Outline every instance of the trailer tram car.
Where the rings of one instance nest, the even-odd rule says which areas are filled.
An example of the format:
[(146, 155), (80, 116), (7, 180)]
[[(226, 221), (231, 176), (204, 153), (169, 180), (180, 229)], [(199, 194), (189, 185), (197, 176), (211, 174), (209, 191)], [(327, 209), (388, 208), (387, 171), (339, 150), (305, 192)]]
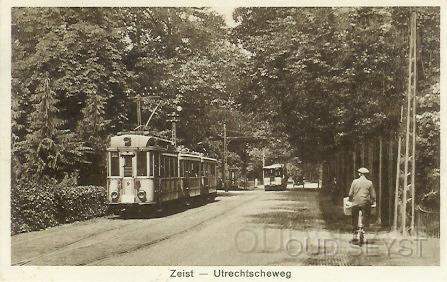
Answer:
[(216, 168), (217, 160), (206, 157), (199, 153), (178, 151), (171, 141), (153, 136), (146, 132), (130, 132), (126, 133), (120, 133), (116, 136), (111, 137), (110, 144), (107, 150), (108, 167), (107, 188), (109, 206), (115, 214), (132, 210), (141, 211), (149, 211), (153, 208), (160, 209), (170, 203), (175, 203), (189, 206), (193, 200), (214, 200), (217, 193), (217, 177)]
[(265, 191), (280, 190), (286, 190), (287, 186), (287, 180), (286, 176), (287, 174), (285, 166), (282, 164), (274, 164), (272, 165), (263, 167), (264, 175), (263, 182), (264, 180), (264, 187)]

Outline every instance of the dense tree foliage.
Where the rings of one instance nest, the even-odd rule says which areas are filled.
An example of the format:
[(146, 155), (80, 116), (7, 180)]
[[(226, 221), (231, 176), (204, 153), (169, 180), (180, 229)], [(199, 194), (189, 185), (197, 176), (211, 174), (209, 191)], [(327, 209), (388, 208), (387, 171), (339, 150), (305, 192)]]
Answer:
[[(211, 109), (225, 108), (229, 111), (238, 107), (230, 102), (239, 91), (237, 82), (238, 64), (244, 61), (244, 53), (227, 41), (228, 32), (223, 19), (212, 10), (203, 8), (14, 8), (12, 15), (13, 67), (12, 71), (13, 109), (12, 131), (13, 135), (13, 172), (16, 178), (20, 178), (20, 173), (27, 169), (26, 177), (43, 175), (60, 180), (67, 174), (80, 170), (82, 183), (91, 184), (101, 184), (105, 178), (104, 152), (108, 136), (122, 130), (128, 130), (136, 127), (136, 109), (135, 96), (143, 96), (143, 122), (147, 120), (152, 109), (161, 101), (161, 105), (149, 125), (154, 132), (160, 134), (168, 133), (167, 114), (173, 110), (174, 101), (182, 106), (178, 135), (181, 144), (191, 147), (216, 133), (211, 130), (217, 121)], [(61, 132), (57, 136), (42, 130)], [(26, 166), (39, 166), (31, 170)], [(146, 95), (156, 98), (147, 100)], [(74, 148), (70, 143), (78, 142)]]
[[(408, 43), (410, 8), (238, 8), (233, 15), (239, 24), (233, 31), (233, 41), (249, 51), (250, 55), (243, 80), (245, 88), (239, 99), (244, 108), (263, 109), (259, 114), (276, 126), (279, 131), (286, 133), (296, 155), (306, 161), (319, 161), (332, 158), (334, 153), (361, 141), (380, 136), (394, 136), (399, 128), (400, 105), (404, 105), (408, 73)], [(418, 68), (418, 153), (417, 158), (419, 187), (426, 188), (428, 179), (433, 182), (439, 175), (439, 58), (439, 8), (417, 8), (419, 53)]]
[[(250, 164), (259, 172), (263, 147), (268, 163), (291, 161), (321, 161), (342, 148), (378, 135), (391, 136), (397, 132), (401, 105), (406, 96), (409, 8), (237, 8), (233, 14), (238, 26), (231, 28), (227, 27), (222, 17), (209, 8), (13, 8), (12, 13), (12, 87), (13, 179), (48, 176), (59, 181), (69, 174), (79, 173), (82, 184), (103, 184), (105, 177), (104, 151), (109, 136), (119, 131), (133, 129), (137, 126), (136, 97), (142, 97), (142, 120), (144, 124), (154, 108), (160, 105), (149, 125), (151, 131), (168, 137), (170, 125), (166, 121), (176, 105), (182, 106), (178, 131), (179, 144), (221, 158), (223, 122), (227, 124), (228, 136), (259, 137), (257, 142), (229, 142), (229, 164), (245, 168)], [(424, 188), (439, 185), (439, 8), (418, 8), (419, 75), (418, 116), (418, 178)]]

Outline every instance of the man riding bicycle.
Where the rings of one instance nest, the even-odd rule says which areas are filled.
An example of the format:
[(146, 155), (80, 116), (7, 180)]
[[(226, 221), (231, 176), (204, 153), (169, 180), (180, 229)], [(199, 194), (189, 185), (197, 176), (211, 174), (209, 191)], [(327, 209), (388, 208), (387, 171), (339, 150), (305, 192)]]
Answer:
[[(362, 167), (358, 170), (359, 178), (353, 180), (349, 193), (349, 199), (352, 203), (352, 209), (351, 207), (352, 217), (352, 223), (353, 241), (358, 241), (358, 230), (359, 228), (358, 223), (359, 211), (362, 211), (363, 219), (363, 227), (365, 232), (369, 225), (369, 218), (371, 210), (371, 205), (376, 202), (376, 197), (375, 190), (373, 186), (372, 181), (368, 180), (365, 175), (369, 173), (368, 169)], [(365, 239), (366, 242), (366, 236)]]

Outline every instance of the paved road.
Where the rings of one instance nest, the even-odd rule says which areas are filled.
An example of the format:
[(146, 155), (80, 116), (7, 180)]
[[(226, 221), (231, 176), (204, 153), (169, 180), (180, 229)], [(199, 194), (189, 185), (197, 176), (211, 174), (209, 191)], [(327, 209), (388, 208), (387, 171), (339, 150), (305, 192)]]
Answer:
[(397, 241), (386, 233), (378, 231), (378, 237), (371, 238), (372, 244), (357, 249), (349, 244), (349, 219), (341, 215), (341, 211), (325, 196), (317, 190), (296, 190), (280, 192), (265, 192), (261, 190), (221, 193), (215, 202), (182, 211), (177, 210), (169, 211), (159, 217), (140, 219), (123, 219), (113, 216), (100, 218), (52, 228), (42, 231), (12, 236), (12, 263), (18, 265), (405, 265), (409, 264), (416, 265), (439, 264), (439, 240), (423, 241), (423, 256), (416, 253), (417, 245), (413, 246), (414, 252), (410, 255), (401, 253), (402, 248)]

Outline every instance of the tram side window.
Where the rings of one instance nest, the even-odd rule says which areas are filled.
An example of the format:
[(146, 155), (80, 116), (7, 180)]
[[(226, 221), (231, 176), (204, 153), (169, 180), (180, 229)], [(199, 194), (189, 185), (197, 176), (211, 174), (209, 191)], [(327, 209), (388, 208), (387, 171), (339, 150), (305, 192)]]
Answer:
[(185, 177), (190, 177), (191, 175), (190, 161), (184, 161), (184, 169)]
[(190, 177), (191, 175), (191, 170), (190, 161), (185, 161), (185, 176), (186, 176)]
[(282, 169), (271, 169), (269, 175), (271, 177), (281, 177), (282, 175)]
[(164, 172), (164, 177), (169, 177), (169, 159), (168, 157), (164, 157), (164, 163), (165, 167)]
[(111, 176), (119, 176), (120, 172), (119, 171), (119, 156), (118, 152), (112, 152), (110, 153), (111, 159), (110, 157)]
[(171, 159), (170, 157), (166, 157), (166, 177), (171, 177)]
[(202, 174), (203, 176), (207, 176), (208, 174), (208, 167), (207, 163), (203, 163), (202, 168)]
[(195, 163), (192, 161), (190, 161), (189, 172), (189, 176), (191, 177), (195, 177)]
[(165, 175), (165, 165), (166, 167), (165, 157), (161, 156), (160, 159), (160, 177), (164, 177)]
[(170, 175), (168, 176), (172, 177), (175, 177), (175, 171), (174, 158), (170, 157), (169, 159), (170, 167)]
[(274, 176), (278, 177), (281, 177), (282, 175), (282, 169), (277, 169), (276, 171), (276, 175)]
[(147, 152), (137, 152), (137, 176), (147, 176)]
[(169, 177), (169, 173), (170, 167), (169, 157), (163, 157), (164, 170), (163, 171), (163, 177)]
[(154, 175), (155, 177), (159, 177), (160, 175), (160, 155), (158, 153), (153, 155), (154, 159)]
[(168, 157), (167, 160), (169, 164), (168, 175), (168, 177), (172, 177), (173, 171), (173, 165), (172, 158), (170, 157)]
[(192, 176), (194, 177), (198, 177), (199, 175), (200, 169), (199, 165), (201, 164), (199, 163), (194, 161), (193, 163), (192, 161)]

